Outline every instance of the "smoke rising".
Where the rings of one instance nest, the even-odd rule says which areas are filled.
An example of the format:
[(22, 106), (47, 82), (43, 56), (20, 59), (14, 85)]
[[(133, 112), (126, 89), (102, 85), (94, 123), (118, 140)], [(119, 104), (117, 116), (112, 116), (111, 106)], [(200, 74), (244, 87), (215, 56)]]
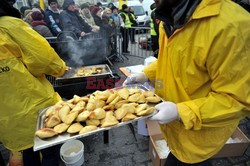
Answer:
[(96, 33), (86, 34), (82, 39), (78, 40), (75, 40), (71, 37), (64, 37), (63, 41), (60, 45), (60, 52), (59, 54), (61, 58), (65, 61), (68, 66), (75, 67), (76, 67), (99, 64), (104, 62), (109, 54), (109, 39), (108, 37), (105, 33), (101, 32), (103, 33), (98, 32), (100, 33)]

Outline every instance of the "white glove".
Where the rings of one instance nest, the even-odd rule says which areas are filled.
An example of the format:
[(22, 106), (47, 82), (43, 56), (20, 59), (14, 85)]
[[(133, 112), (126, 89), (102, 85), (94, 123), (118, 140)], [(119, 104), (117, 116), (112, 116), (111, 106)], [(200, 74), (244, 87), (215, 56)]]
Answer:
[(131, 84), (139, 83), (144, 84), (148, 80), (145, 74), (146, 73), (141, 72), (140, 73), (136, 73), (131, 75), (132, 76), (127, 77), (127, 79), (123, 82), (123, 86)]
[(178, 115), (177, 105), (175, 103), (169, 102), (163, 102), (161, 103), (156, 105), (155, 107), (159, 112), (155, 115), (150, 118), (150, 120), (156, 120), (161, 124), (166, 124), (176, 120), (180, 120), (179, 113)]

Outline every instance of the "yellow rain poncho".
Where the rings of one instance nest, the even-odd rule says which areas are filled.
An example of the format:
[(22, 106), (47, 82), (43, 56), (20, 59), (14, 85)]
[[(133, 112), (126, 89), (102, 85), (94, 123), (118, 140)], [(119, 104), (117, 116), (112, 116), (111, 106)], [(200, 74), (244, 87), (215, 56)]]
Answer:
[(161, 129), (173, 155), (177, 157), (180, 161), (188, 163), (195, 163), (203, 161), (215, 155), (222, 147), (237, 127), (239, 120), (250, 114), (250, 19), (250, 15), (239, 6), (230, 0), (203, 0), (197, 7), (190, 20), (182, 29), (178, 29), (168, 40), (161, 22), (159, 42), (160, 47), (158, 60), (153, 63), (144, 70), (149, 79), (156, 79), (155, 89), (157, 94), (167, 101), (171, 101), (177, 104), (179, 114), (181, 118), (182, 122), (176, 121), (165, 125), (161, 125)]
[(1, 96), (0, 105), (0, 140), (4, 145), (7, 148), (13, 151), (17, 151), (29, 148), (33, 146), (34, 134), (39, 110), (54, 104), (60, 99), (59, 94), (55, 93), (52, 86), (45, 77), (45, 74), (56, 76), (62, 75), (66, 68), (65, 64), (51, 47), (46, 40), (20, 19), (14, 18), (15, 17), (2, 16), (0, 19), (0, 92)]

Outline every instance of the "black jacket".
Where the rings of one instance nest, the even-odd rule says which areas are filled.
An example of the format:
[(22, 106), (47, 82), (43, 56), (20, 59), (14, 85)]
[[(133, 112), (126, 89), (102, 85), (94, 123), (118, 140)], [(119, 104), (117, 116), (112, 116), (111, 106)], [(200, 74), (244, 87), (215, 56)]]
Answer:
[(60, 16), (59, 12), (53, 12), (52, 10), (48, 9), (46, 9), (45, 12), (45, 19), (44, 19), (47, 24), (49, 27), (54, 36), (55, 36), (59, 35), (57, 34), (61, 32), (60, 21), (59, 16)]
[(92, 29), (90, 25), (89, 25), (81, 18), (77, 12), (67, 11), (69, 10), (64, 10), (64, 11), (60, 13), (60, 23), (63, 30), (64, 31), (71, 31), (75, 33), (77, 37), (80, 37), (81, 32), (85, 32), (86, 33), (91, 32)]

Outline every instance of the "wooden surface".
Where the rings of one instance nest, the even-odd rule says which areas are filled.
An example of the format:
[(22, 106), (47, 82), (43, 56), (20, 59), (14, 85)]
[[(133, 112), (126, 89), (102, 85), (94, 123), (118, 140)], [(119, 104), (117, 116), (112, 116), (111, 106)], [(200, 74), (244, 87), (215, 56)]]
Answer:
[(127, 77), (131, 75), (132, 74), (128, 72), (126, 68), (127, 67), (121, 67), (119, 68), (122, 73), (126, 76), (127, 76)]

